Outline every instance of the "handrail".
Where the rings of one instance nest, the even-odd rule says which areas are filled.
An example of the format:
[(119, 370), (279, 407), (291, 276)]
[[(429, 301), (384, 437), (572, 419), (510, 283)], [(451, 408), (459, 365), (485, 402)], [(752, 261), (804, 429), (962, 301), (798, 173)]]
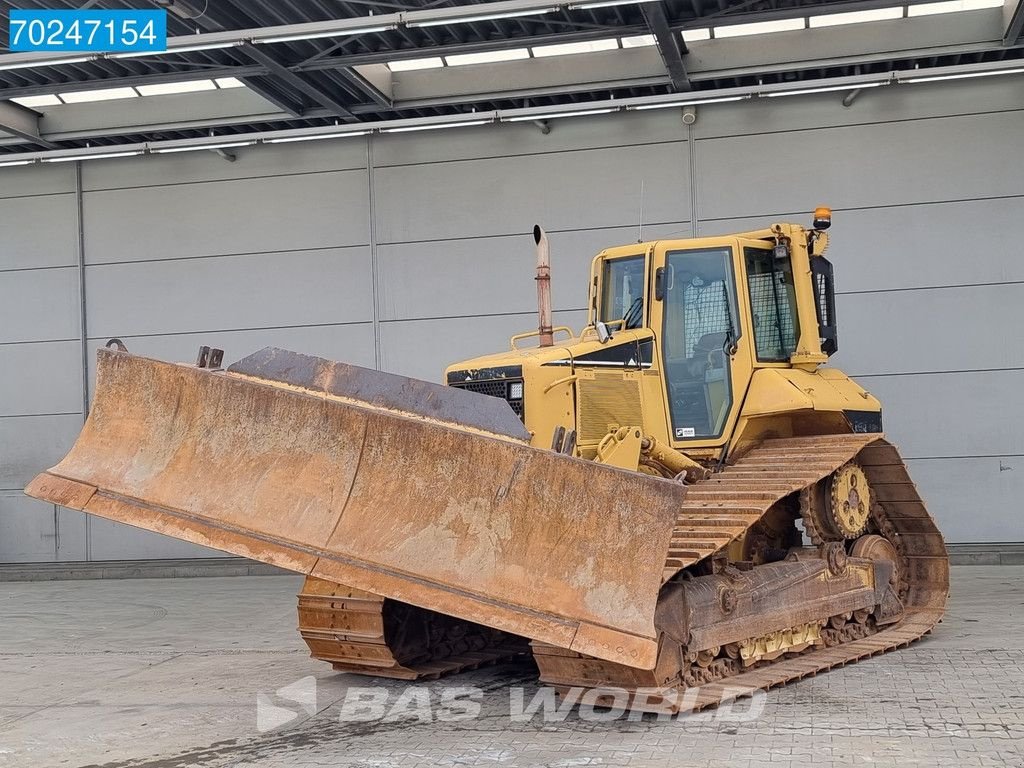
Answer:
[[(531, 331), (518, 334), (511, 337), (510, 342), (511, 349), (515, 351), (521, 348), (516, 346), (516, 342), (526, 338), (539, 337), (541, 332), (539, 328)], [(563, 332), (567, 334), (568, 338), (572, 339), (575, 335), (572, 329), (567, 326), (559, 326), (552, 329), (552, 334)]]

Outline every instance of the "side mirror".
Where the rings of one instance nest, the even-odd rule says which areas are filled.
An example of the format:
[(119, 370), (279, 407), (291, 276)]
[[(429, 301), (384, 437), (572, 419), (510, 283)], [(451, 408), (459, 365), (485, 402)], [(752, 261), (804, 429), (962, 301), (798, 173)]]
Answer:
[(612, 338), (612, 334), (605, 323), (601, 321), (597, 321), (595, 324), (595, 328), (598, 339), (601, 344), (605, 344)]

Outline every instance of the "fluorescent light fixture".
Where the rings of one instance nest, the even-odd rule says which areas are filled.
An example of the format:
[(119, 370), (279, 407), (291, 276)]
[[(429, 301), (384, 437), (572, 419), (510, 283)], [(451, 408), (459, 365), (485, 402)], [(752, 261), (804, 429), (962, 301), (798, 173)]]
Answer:
[(785, 19), (714, 27), (714, 34), (716, 38), (730, 38), (734, 37), (800, 30), (805, 28), (805, 19), (801, 18)]
[(708, 28), (698, 28), (683, 30), (681, 34), (685, 42), (689, 42), (702, 41), (711, 39), (711, 30)]
[(929, 76), (925, 75), (920, 77), (914, 76), (907, 77), (902, 75), (897, 76), (900, 83), (915, 83), (932, 82), (1002, 75), (1024, 73), (1024, 67), (1017, 68), (965, 73), (941, 75)]
[(677, 100), (678, 101), (643, 104), (628, 106), (627, 109), (631, 111), (640, 111), (656, 109), (691, 106), (708, 104), (732, 102), (744, 100), (750, 98), (749, 95), (736, 95), (738, 96), (718, 97), (714, 97), (703, 99)]
[(927, 3), (908, 6), (908, 16), (912, 17), (950, 13), (1001, 7), (1005, 4), (1001, 0), (948, 0), (950, 1)]
[(240, 41), (225, 42), (201, 44), (171, 48), (161, 51), (145, 51), (118, 53), (107, 54), (109, 58), (116, 59), (139, 58), (209, 50), (233, 48), (241, 45)]
[(779, 97), (841, 91), (850, 91), (887, 85), (890, 81), (875, 81), (871, 82), (841, 85), (779, 91), (763, 92), (759, 95), (766, 97)]
[(363, 130), (340, 132), (325, 134), (290, 136), (264, 139), (263, 143), (268, 144), (289, 143), (320, 140), (341, 138), (357, 136), (364, 136), (372, 133), (371, 129)]
[(656, 40), (653, 34), (646, 34), (621, 38), (621, 43), (623, 48), (635, 48), (652, 46), (656, 44)]
[(387, 63), (388, 68), (393, 72), (412, 71), (436, 68), (440, 68), (444, 66), (444, 62), (441, 57), (427, 57), (425, 58), (399, 60)]
[(144, 152), (141, 150), (135, 150), (131, 151), (125, 151), (96, 154), (78, 155), (55, 157), (42, 157), (40, 162), (65, 162), (81, 160), (86, 160), (107, 159), (140, 155)]
[(151, 151), (156, 155), (167, 155), (177, 152), (197, 152), (200, 150), (226, 150), (233, 146), (251, 146), (257, 142), (253, 138), (246, 141), (223, 141), (213, 144), (190, 144), (187, 146), (167, 146)]
[(381, 128), (380, 133), (394, 133), (419, 131), (482, 125), (492, 122), (489, 118), (480, 120), (468, 121), (403, 126), (391, 128)]
[(120, 87), (119, 88), (101, 89), (80, 91), (64, 92), (60, 93), (60, 98), (67, 103), (79, 103), (104, 101), (128, 98), (137, 98), (138, 95), (132, 87)]
[(59, 65), (80, 63), (89, 61), (97, 57), (91, 55), (85, 56), (69, 57), (50, 59), (42, 59), (34, 61), (29, 61), (10, 63), (0, 63), (0, 70), (10, 70)]
[(899, 19), (903, 17), (903, 6), (896, 6), (869, 10), (816, 15), (809, 17), (809, 27), (818, 28), (885, 20)]
[(0, 167), (9, 167), (27, 165), (32, 163), (36, 161), (30, 160), (18, 160), (14, 161), (0, 161)]
[(530, 57), (528, 49), (524, 48), (475, 53), (451, 55), (444, 58), (449, 66), (457, 66), (490, 63), (528, 59)]
[(439, 26), (453, 24), (470, 23), (547, 14), (560, 9), (556, 7), (527, 10), (490, 13), (465, 16), (453, 16), (421, 20), (410, 20), (406, 22), (406, 26), (411, 28)]
[(545, 57), (614, 50), (618, 49), (619, 45), (617, 38), (610, 38), (585, 42), (581, 42), (536, 46), (532, 48), (533, 56), (541, 58)]
[(385, 24), (332, 31), (315, 33), (298, 33), (267, 38), (254, 38), (252, 42), (259, 44), (267, 44), (338, 37), (360, 34), (370, 34), (394, 30), (397, 26), (393, 24)]
[(164, 95), (211, 90), (217, 88), (211, 80), (194, 80), (192, 81), (183, 81), (167, 83), (148, 84), (142, 84), (135, 87), (142, 96)]
[(655, 0), (595, 0), (591, 1), (570, 3), (568, 7), (571, 10), (582, 10), (638, 4), (643, 3), (657, 1)]
[(232, 148), (255, 145), (255, 140), (225, 142), (161, 148), (155, 148), (150, 151), (153, 153), (159, 154), (168, 153), (175, 153), (204, 150), (211, 150)]
[(27, 108), (58, 105), (62, 103), (60, 99), (54, 94), (35, 95), (37, 96), (16, 97), (9, 100)]
[(216, 85), (221, 89), (230, 89), (234, 88), (245, 87), (245, 84), (237, 78), (233, 77), (224, 77), (220, 78), (215, 78)]
[(518, 122), (533, 121), (571, 117), (585, 116), (605, 114), (617, 111), (619, 107), (614, 107), (554, 113), (530, 115), (519, 115), (502, 118), (504, 122)]

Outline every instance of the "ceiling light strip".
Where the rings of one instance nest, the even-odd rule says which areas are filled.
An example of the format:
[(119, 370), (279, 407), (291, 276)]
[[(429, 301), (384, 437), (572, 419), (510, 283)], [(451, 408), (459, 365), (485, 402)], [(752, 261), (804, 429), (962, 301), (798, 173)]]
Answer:
[(898, 78), (898, 82), (906, 84), (923, 83), (944, 81), (1012, 74), (1019, 74), (1024, 73), (1024, 67), (972, 72), (954, 73), (938, 75), (905, 76), (901, 74)]
[(602, 114), (606, 114), (622, 109), (618, 104), (617, 106), (568, 111), (554, 112), (544, 112), (504, 116), (500, 117), (502, 122), (519, 122), (566, 118), (571, 117), (589, 116)]

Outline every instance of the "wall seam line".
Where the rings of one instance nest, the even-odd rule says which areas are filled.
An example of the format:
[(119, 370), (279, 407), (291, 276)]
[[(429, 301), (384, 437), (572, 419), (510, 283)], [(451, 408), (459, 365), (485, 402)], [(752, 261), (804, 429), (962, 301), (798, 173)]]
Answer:
[[(82, 171), (82, 161), (75, 161), (75, 187), (77, 226), (77, 253), (80, 329), (80, 338), (82, 401), (82, 412), (83, 422), (88, 417), (89, 407), (89, 362), (86, 289), (84, 214)], [(85, 561), (91, 561), (91, 515), (85, 514)], [(55, 504), (55, 559), (59, 559), (59, 514)]]
[(366, 154), (369, 230), (369, 238), (372, 302), (372, 323), (374, 339), (374, 364), (376, 370), (381, 370), (380, 308), (379, 303), (379, 278), (376, 229), (375, 172), (374, 165), (373, 138), (372, 134), (366, 137)]

